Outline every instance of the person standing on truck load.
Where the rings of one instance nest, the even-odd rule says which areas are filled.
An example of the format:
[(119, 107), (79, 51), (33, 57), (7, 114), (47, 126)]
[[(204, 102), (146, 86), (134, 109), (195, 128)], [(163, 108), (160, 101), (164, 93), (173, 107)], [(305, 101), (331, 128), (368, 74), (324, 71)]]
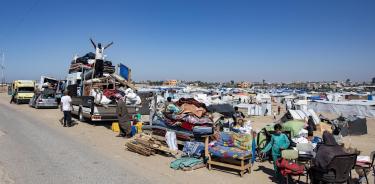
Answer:
[(63, 121), (63, 126), (66, 127), (68, 126), (69, 128), (71, 125), (71, 112), (72, 108), (71, 104), (72, 100), (68, 93), (68, 91), (64, 91), (64, 95), (61, 99), (61, 108), (63, 112), (64, 116)]
[(90, 38), (90, 40), (95, 49), (95, 59), (98, 60), (104, 60), (104, 50), (111, 46), (114, 43), (112, 42), (108, 44), (108, 45), (103, 48), (101, 45), (101, 43), (97, 43), (99, 44), (97, 46), (94, 41)]
[(99, 78), (103, 76), (104, 64), (104, 50), (111, 46), (114, 43), (112, 42), (107, 45), (108, 46), (102, 47), (103, 46), (99, 42), (97, 46), (94, 41), (90, 38), (90, 40), (95, 49), (95, 72), (94, 76)]
[(115, 137), (130, 137), (131, 135), (131, 128), (130, 115), (128, 112), (126, 104), (126, 98), (122, 99), (121, 99), (118, 101), (116, 110), (119, 123), (119, 127), (120, 131), (118, 135)]

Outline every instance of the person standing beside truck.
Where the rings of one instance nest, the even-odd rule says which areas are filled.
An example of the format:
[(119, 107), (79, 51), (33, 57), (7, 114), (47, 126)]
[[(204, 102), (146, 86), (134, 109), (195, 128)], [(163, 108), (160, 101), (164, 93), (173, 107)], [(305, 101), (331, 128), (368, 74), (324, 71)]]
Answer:
[(72, 106), (71, 104), (72, 100), (68, 93), (68, 91), (64, 91), (64, 95), (61, 99), (61, 107), (64, 115), (63, 122), (63, 126), (66, 127), (70, 127), (71, 125), (72, 120), (71, 119), (71, 114)]
[(116, 111), (117, 113), (119, 124), (119, 128), (120, 132), (119, 133), (116, 137), (130, 137), (131, 129), (130, 115), (129, 115), (126, 104), (126, 98), (118, 100)]

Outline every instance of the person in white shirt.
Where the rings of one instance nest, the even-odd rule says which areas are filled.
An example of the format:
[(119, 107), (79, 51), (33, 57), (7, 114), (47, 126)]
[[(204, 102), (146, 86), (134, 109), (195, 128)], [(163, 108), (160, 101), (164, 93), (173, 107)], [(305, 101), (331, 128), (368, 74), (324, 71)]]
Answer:
[(113, 42), (104, 47), (102, 47), (101, 43), (99, 43), (96, 45), (94, 41), (91, 38), (90, 40), (95, 49), (95, 73), (95, 77), (99, 78), (103, 77), (104, 65), (104, 50), (105, 50), (113, 44)]
[(104, 60), (104, 50), (111, 46), (114, 43), (112, 42), (110, 43), (104, 47), (101, 46), (101, 42), (100, 44), (99, 42), (97, 46), (96, 44), (90, 37), (90, 40), (92, 44), (95, 49), (95, 59), (98, 60)]
[(72, 100), (68, 93), (68, 91), (64, 91), (64, 95), (61, 99), (61, 110), (62, 110), (64, 115), (63, 122), (63, 126), (66, 127), (70, 127), (71, 125), (72, 120), (71, 119), (71, 112), (72, 108), (71, 104)]

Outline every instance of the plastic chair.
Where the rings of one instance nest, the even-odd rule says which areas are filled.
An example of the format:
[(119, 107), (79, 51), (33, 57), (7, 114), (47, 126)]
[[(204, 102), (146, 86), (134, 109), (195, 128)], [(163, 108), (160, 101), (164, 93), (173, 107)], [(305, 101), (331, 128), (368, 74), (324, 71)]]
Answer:
[(366, 172), (366, 169), (369, 173), (371, 170), (371, 168), (374, 172), (375, 170), (374, 162), (375, 158), (375, 151), (372, 151), (370, 155), (371, 161), (370, 163), (356, 164), (356, 168), (357, 167), (363, 170), (364, 174), (367, 184), (369, 184)]
[(357, 155), (355, 154), (351, 154), (349, 155), (345, 155), (335, 156), (325, 170), (316, 167), (312, 167), (310, 170), (311, 175), (312, 173), (311, 181), (315, 181), (313, 182), (319, 181), (325, 183), (343, 183), (345, 182), (350, 183), (351, 181), (351, 171), (354, 167), (356, 163)]

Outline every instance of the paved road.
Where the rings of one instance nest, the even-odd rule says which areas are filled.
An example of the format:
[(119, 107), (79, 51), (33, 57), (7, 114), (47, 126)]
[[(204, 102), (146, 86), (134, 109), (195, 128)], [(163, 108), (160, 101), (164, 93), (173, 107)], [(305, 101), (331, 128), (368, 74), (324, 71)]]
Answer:
[(121, 165), (106, 157), (97, 153), (91, 148), (82, 144), (58, 131), (47, 126), (39, 120), (19, 113), (6, 105), (0, 103), (0, 183), (40, 184), (49, 183), (57, 184), (76, 183), (101, 183), (152, 183), (141, 178), (142, 172), (136, 171)]

